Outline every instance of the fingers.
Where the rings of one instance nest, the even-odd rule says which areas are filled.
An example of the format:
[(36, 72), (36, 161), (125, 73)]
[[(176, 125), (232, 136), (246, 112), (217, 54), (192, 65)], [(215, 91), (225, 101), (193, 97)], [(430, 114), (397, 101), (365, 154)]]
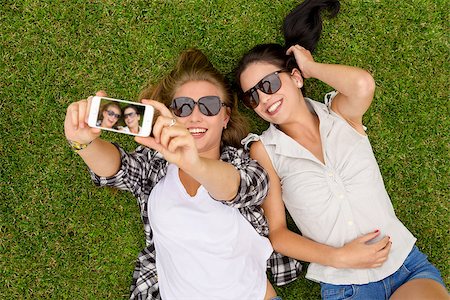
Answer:
[(78, 128), (79, 119), (78, 118), (78, 103), (73, 103), (68, 107), (67, 111), (67, 115), (66, 117), (70, 119), (70, 124), (74, 130), (77, 130)]
[(140, 143), (154, 149), (163, 154), (164, 157), (171, 156), (182, 148), (191, 149), (195, 148), (195, 143), (190, 133), (184, 125), (176, 122), (176, 118), (170, 117), (159, 116), (156, 121), (152, 129), (153, 137), (151, 138), (136, 138), (135, 140)]
[(161, 138), (163, 131), (165, 128), (169, 128), (174, 126), (177, 124), (175, 118), (171, 116), (169, 117), (163, 116), (159, 116), (156, 120), (153, 126), (152, 132), (154, 137), (159, 144), (161, 142)]
[(373, 267), (379, 267), (387, 260), (392, 246), (392, 242), (389, 241), (386, 245), (386, 246), (376, 253), (376, 259), (372, 266)]
[(287, 55), (295, 54), (295, 52), (300, 52), (302, 50), (308, 51), (308, 52), (310, 51), (305, 48), (297, 44), (298, 45), (294, 45), (288, 48), (288, 50), (286, 52)]
[(377, 247), (377, 251), (375, 255), (374, 260), (371, 266), (371, 267), (375, 268), (379, 267), (384, 264), (384, 263), (388, 258), (392, 246), (392, 242), (391, 242), (389, 237), (387, 236), (381, 240), (373, 245), (373, 246)]
[(373, 232), (371, 232), (362, 236), (357, 239), (360, 240), (360, 241), (365, 243), (370, 241), (371, 240), (372, 240), (378, 236), (379, 236), (380, 232), (381, 231), (377, 230)]
[(87, 102), (83, 100), (70, 104), (67, 110), (67, 117), (70, 118), (70, 123), (74, 130), (76, 130), (79, 128), (83, 128), (85, 127), (86, 109)]
[(107, 93), (103, 90), (100, 90), (96, 92), (96, 96), (105, 97), (107, 97)]
[(86, 106), (85, 117), (84, 121), (87, 125), (88, 124), (88, 120), (91, 106), (93, 96), (89, 96), (87, 100)]
[(165, 127), (171, 127), (175, 125), (177, 119), (173, 115), (171, 111), (162, 103), (158, 101), (147, 99), (143, 99), (140, 101), (144, 104), (148, 104), (154, 107), (159, 114), (160, 114), (157, 118), (153, 126), (152, 131), (154, 137), (156, 142), (159, 143), (161, 142), (160, 138)]
[(86, 115), (87, 109), (87, 101), (81, 100), (83, 101), (79, 101), (78, 110), (78, 126), (81, 128), (85, 128), (85, 124), (87, 124), (86, 119), (87, 121), (87, 113)]
[[(155, 138), (151, 137), (135, 137), (135, 141), (143, 145), (153, 149), (162, 154), (167, 161), (176, 163), (177, 165), (180, 161), (180, 157), (185, 150), (189, 151), (189, 149), (195, 149), (195, 144), (192, 138), (187, 130), (180, 126), (177, 128), (164, 128), (160, 143)], [(190, 159), (192, 157), (192, 153), (189, 156)]]
[(161, 116), (172, 118), (173, 116), (170, 110), (162, 103), (158, 101), (145, 99), (142, 99), (141, 101), (142, 103), (152, 105), (156, 110), (160, 112)]
[(293, 52), (295, 48), (293, 47), (295, 46), (292, 46), (288, 48), (286, 52), (287, 55), (291, 55)]
[[(187, 137), (191, 137), (190, 133), (189, 132), (185, 127), (181, 126), (175, 126), (171, 127), (164, 127), (160, 138), (160, 143), (166, 148), (170, 151), (173, 152), (177, 149), (176, 145), (187, 144), (187, 140), (184, 139)], [(177, 142), (174, 141), (177, 140)], [(181, 142), (184, 141), (186, 142)]]
[(373, 244), (373, 245), (377, 251), (379, 251), (383, 249), (389, 245), (391, 244), (389, 236), (385, 236), (379, 241)]

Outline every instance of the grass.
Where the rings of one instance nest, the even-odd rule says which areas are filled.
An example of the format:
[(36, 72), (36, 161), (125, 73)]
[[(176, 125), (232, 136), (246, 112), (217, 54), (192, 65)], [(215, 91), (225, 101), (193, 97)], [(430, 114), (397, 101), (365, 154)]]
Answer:
[[(112, 97), (133, 100), (148, 80), (159, 78), (170, 69), (179, 52), (189, 47), (201, 48), (220, 70), (229, 74), (244, 51), (260, 42), (283, 42), (279, 30), (282, 19), (298, 1), (224, 1), (114, 1), (110, 0), (70, 1), (4, 0), (0, 15), (0, 127), (1, 131), (0, 154), (2, 167), (0, 171), (0, 298), (119, 299), (127, 297), (135, 258), (145, 243), (137, 207), (132, 195), (110, 189), (97, 189), (90, 181), (84, 164), (67, 146), (63, 133), (65, 110), (70, 103), (105, 88)], [(315, 57), (317, 61), (348, 64), (368, 69), (376, 78), (377, 90), (374, 102), (364, 119), (397, 215), (418, 239), (418, 245), (441, 271), (445, 282), (449, 286), (449, 127), (449, 76), (448, 1), (349, 0), (344, 2), (337, 18), (325, 21), (323, 36)], [(318, 284), (300, 279), (277, 290), (284, 299), (320, 299)], [(314, 80), (307, 80), (308, 96), (319, 100), (328, 87)], [(103, 137), (120, 143), (130, 150), (136, 146), (131, 138), (107, 133)], [(252, 112), (245, 111), (252, 120), (253, 131), (260, 132), (267, 125), (255, 118)]]

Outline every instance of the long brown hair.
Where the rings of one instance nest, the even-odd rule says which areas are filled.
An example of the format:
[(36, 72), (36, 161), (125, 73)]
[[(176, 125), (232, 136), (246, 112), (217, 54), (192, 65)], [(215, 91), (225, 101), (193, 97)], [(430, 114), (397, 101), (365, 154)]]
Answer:
[(226, 105), (230, 118), (226, 129), (222, 131), (221, 147), (227, 145), (237, 148), (241, 147), (240, 141), (249, 133), (249, 127), (247, 121), (237, 110), (237, 100), (231, 91), (230, 85), (222, 74), (213, 66), (204, 53), (197, 49), (188, 49), (181, 53), (173, 70), (156, 84), (149, 83), (140, 93), (139, 99), (151, 99), (159, 101), (169, 107), (171, 103), (176, 91), (184, 84), (191, 81), (206, 81), (215, 85), (222, 91), (223, 97), (222, 101)]

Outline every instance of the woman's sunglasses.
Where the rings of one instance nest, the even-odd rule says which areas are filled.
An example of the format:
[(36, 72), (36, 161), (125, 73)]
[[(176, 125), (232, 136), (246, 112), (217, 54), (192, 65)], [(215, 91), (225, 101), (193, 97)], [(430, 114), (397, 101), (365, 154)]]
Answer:
[(179, 117), (186, 117), (192, 114), (194, 108), (197, 104), (201, 113), (206, 116), (214, 116), (219, 113), (222, 106), (227, 106), (223, 103), (218, 96), (205, 96), (201, 97), (196, 103), (191, 97), (179, 97), (172, 100), (170, 107), (175, 115)]
[(130, 117), (132, 118), (136, 116), (138, 114), (135, 112), (129, 112), (131, 113), (127, 113), (123, 115), (124, 117), (124, 119), (126, 119)]
[(251, 109), (255, 109), (259, 104), (259, 96), (257, 90), (259, 90), (266, 94), (273, 94), (277, 92), (281, 87), (281, 81), (279, 77), (279, 73), (286, 72), (289, 71), (283, 69), (274, 72), (266, 76), (262, 79), (254, 86), (247, 91), (242, 94), (242, 98), (245, 106)]
[(112, 117), (119, 119), (121, 116), (120, 114), (117, 114), (110, 110), (108, 110), (106, 111), (109, 116)]

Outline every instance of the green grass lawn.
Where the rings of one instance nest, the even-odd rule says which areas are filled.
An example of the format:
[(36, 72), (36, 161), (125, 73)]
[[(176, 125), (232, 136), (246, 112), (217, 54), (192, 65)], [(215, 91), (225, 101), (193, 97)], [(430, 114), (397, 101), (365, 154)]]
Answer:
[[(34, 298), (77, 299), (126, 299), (137, 254), (145, 244), (136, 202), (131, 194), (92, 186), (84, 163), (68, 147), (63, 134), (63, 122), (67, 105), (105, 88), (112, 97), (134, 100), (149, 78), (158, 79), (171, 68), (180, 51), (190, 47), (201, 48), (221, 71), (229, 74), (244, 51), (260, 42), (282, 42), (280, 27), (283, 18), (298, 2), (293, 0), (255, 1), (228, 0), (208, 1), (151, 1), (75, 0), (69, 1), (3, 0), (0, 7), (0, 127), (1, 131), (0, 154), (1, 159), (0, 178), (0, 299)], [(397, 215), (418, 239), (418, 245), (441, 271), (445, 282), (449, 286), (449, 144), (449, 23), (449, 0), (421, 0), (405, 1), (383, 0), (344, 1), (338, 18), (325, 22), (323, 36), (315, 57), (317, 61), (348, 64), (369, 70), (376, 78), (377, 88), (374, 102), (364, 119)], [(278, 290), (283, 299), (320, 299), (319, 285), (302, 278)], [(329, 87), (309, 79), (306, 83), (309, 97), (320, 99)], [(131, 137), (105, 133), (104, 138), (119, 142), (131, 151), (136, 145)], [(267, 126), (247, 110), (255, 132), (259, 132)]]

